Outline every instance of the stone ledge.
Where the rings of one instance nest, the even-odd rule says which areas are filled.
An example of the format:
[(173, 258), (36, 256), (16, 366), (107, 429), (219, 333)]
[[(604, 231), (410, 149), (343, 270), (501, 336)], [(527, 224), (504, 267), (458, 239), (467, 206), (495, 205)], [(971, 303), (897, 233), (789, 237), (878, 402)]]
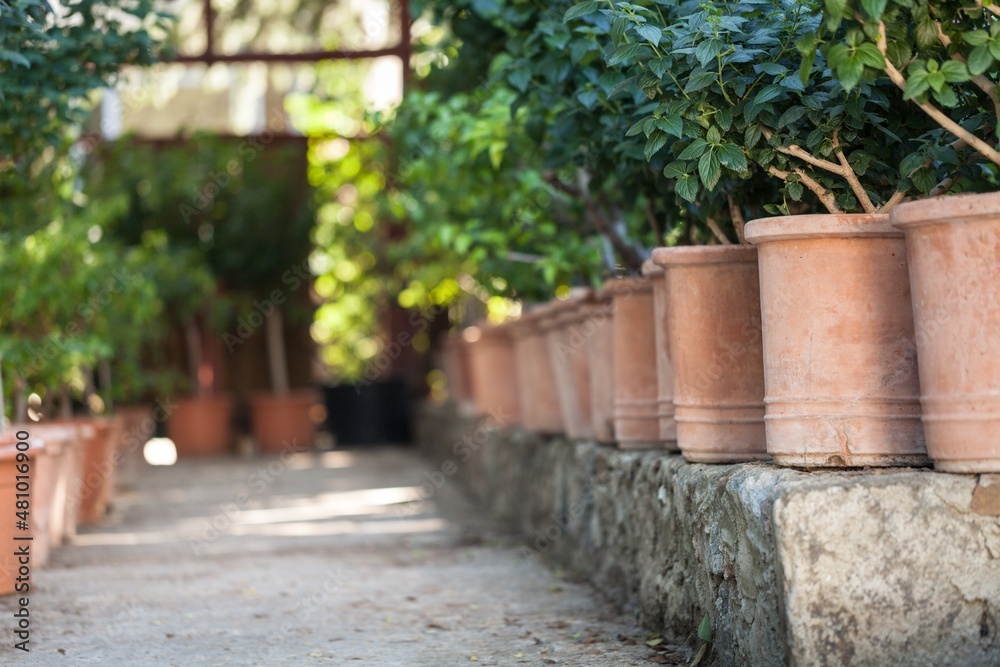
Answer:
[(679, 455), (660, 452), (629, 452), (585, 442), (568, 442), (457, 415), (450, 408), (428, 407), (419, 417), (418, 438), (426, 453), (462, 481), (483, 507), (526, 537), (525, 556), (550, 558), (587, 577), (607, 596), (636, 614), (641, 623), (677, 643), (689, 640), (705, 612), (710, 613), (715, 637), (711, 663), (719, 665), (908, 665), (912, 666), (1000, 665), (998, 612), (1000, 602), (1000, 480), (909, 469), (808, 473), (761, 464), (713, 466), (686, 463)]

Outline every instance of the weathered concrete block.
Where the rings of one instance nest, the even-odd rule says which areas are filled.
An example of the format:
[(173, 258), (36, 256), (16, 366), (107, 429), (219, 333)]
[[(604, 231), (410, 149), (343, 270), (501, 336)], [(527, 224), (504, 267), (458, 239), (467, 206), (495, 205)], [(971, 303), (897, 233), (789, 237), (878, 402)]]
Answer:
[(487, 509), (525, 536), (525, 556), (550, 558), (586, 576), (609, 597), (636, 614), (639, 621), (675, 642), (688, 640), (706, 612), (711, 617), (715, 639), (710, 661), (716, 665), (921, 665), (1000, 665), (997, 612), (1000, 602), (1000, 478), (940, 474), (923, 470), (804, 473), (763, 464), (716, 466), (686, 464), (680, 456), (661, 452), (627, 452), (590, 443), (550, 439), (457, 416), (446, 408), (430, 408), (422, 416), (419, 432), (424, 451), (439, 461), (453, 460), (463, 483)]

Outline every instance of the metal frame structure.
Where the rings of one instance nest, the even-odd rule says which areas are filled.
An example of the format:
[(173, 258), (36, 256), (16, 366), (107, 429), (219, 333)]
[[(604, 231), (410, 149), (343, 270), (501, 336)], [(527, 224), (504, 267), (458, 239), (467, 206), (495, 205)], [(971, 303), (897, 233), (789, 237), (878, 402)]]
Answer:
[(231, 54), (216, 54), (214, 36), (216, 15), (211, 0), (203, 0), (203, 23), (206, 39), (206, 49), (201, 55), (179, 55), (168, 61), (178, 63), (201, 63), (210, 65), (217, 62), (230, 63), (263, 62), (309, 63), (325, 60), (340, 60), (369, 59), (395, 55), (403, 61), (404, 86), (409, 78), (409, 60), (411, 52), (411, 21), (409, 0), (391, 0), (398, 13), (401, 27), (400, 41), (396, 45), (379, 49), (361, 50), (335, 50), (292, 53), (246, 52)]

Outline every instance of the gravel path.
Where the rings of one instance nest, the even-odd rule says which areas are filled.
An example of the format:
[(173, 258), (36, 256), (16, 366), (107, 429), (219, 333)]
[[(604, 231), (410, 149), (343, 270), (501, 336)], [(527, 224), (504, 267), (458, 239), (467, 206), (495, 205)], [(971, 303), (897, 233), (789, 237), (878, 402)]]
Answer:
[[(419, 502), (427, 463), (412, 451), (393, 447), (268, 459), (197, 462), (143, 470), (136, 490), (118, 495), (112, 516), (101, 526), (81, 533), (73, 544), (57, 551), (49, 567), (33, 572), (30, 654), (14, 650), (13, 621), (0, 622), (0, 665), (116, 665), (277, 667), (287, 665), (525, 665), (624, 666), (683, 663), (675, 654), (654, 652), (645, 645), (646, 632), (628, 625), (585, 584), (572, 583), (520, 555), (514, 543), (495, 532), (450, 484), (434, 493), (433, 502)], [(15, 600), (0, 597), (0, 617), (11, 619)]]

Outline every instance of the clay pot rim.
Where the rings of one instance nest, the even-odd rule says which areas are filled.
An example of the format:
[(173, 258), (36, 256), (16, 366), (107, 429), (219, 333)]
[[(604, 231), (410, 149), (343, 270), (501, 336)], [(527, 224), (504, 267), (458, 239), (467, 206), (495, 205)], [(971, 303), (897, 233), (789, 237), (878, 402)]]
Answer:
[(651, 258), (644, 261), (641, 268), (644, 277), (655, 278), (664, 274), (665, 273), (665, 269)]
[(932, 224), (971, 222), (1000, 217), (1000, 193), (971, 193), (948, 195), (916, 200), (900, 204), (893, 208), (890, 213), (891, 224), (901, 229)]
[(606, 280), (602, 288), (597, 294), (597, 300), (605, 300), (617, 296), (623, 296), (635, 293), (642, 293), (652, 291), (652, 282), (646, 276), (624, 276), (620, 277), (610, 278)]
[(726, 264), (739, 263), (757, 263), (757, 247), (746, 245), (699, 245), (693, 246), (663, 247), (654, 249), (652, 253), (653, 261), (661, 266)]
[(510, 322), (496, 325), (488, 322), (481, 322), (463, 329), (463, 335), (466, 330), (474, 328), (479, 331), (480, 335), (476, 340), (470, 341), (463, 336), (463, 340), (467, 343), (473, 343), (485, 341), (500, 341), (508, 338), (511, 331)]
[(761, 218), (747, 223), (744, 233), (747, 242), (756, 245), (777, 241), (800, 240), (823, 238), (903, 238), (903, 233), (891, 225), (888, 214), (872, 213), (860, 213), (858, 214), (814, 214)]

